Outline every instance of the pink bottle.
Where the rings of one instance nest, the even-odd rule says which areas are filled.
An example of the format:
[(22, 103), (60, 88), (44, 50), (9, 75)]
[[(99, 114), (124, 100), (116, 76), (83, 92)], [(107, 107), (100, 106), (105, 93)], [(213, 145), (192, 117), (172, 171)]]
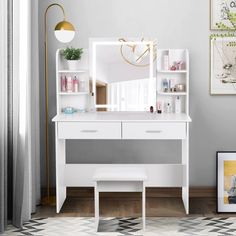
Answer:
[(71, 76), (68, 76), (67, 79), (67, 92), (73, 92), (73, 82)]
[(75, 76), (73, 80), (73, 90), (74, 92), (78, 92), (79, 90), (79, 85), (77, 77)]
[(61, 77), (61, 92), (66, 92), (66, 86), (67, 88), (66, 84), (67, 80), (65, 75), (64, 78), (62, 75)]

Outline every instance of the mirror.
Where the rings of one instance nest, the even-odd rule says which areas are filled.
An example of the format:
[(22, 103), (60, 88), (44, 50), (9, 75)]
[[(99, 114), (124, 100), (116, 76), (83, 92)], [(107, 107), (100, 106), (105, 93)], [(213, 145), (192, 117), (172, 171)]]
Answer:
[(148, 111), (150, 107), (155, 105), (156, 97), (156, 80), (153, 76), (153, 62), (154, 58), (153, 47), (153, 41), (138, 41), (132, 40), (126, 41), (123, 39), (90, 39), (90, 75), (92, 79), (92, 90), (95, 96), (96, 101), (95, 103), (98, 111)]

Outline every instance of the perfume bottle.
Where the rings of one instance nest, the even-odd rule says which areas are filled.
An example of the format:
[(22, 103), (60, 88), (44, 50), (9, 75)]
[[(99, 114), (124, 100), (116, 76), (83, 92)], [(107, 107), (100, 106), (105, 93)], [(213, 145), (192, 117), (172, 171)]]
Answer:
[(162, 81), (162, 91), (164, 92), (168, 92), (168, 88), (169, 84), (167, 79), (165, 77)]
[(84, 79), (81, 79), (79, 83), (79, 91), (81, 92), (85, 92), (86, 90), (86, 83)]
[(73, 82), (71, 76), (68, 76), (67, 79), (67, 92), (73, 92)]
[(154, 111), (154, 110), (153, 106), (150, 106), (150, 113), (153, 113)]
[(79, 85), (77, 77), (75, 75), (73, 82), (73, 90), (74, 92), (78, 92), (79, 90)]
[(168, 101), (166, 104), (166, 113), (171, 113), (172, 111), (172, 107), (170, 102)]
[(90, 92), (89, 101), (89, 112), (95, 112), (96, 111), (95, 106), (95, 99), (93, 91), (91, 94)]
[(181, 101), (179, 96), (178, 95), (175, 99), (175, 113), (177, 114), (181, 113)]
[(157, 103), (157, 113), (160, 114), (162, 113), (162, 103), (163, 102), (159, 101)]
[(61, 92), (66, 92), (66, 84), (67, 80), (66, 76), (61, 76)]

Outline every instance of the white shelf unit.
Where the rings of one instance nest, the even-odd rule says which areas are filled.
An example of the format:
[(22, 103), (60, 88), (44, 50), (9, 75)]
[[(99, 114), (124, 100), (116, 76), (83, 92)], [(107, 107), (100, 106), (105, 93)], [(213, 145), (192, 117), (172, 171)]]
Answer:
[[(162, 109), (165, 113), (165, 107), (166, 103), (171, 103), (172, 113), (175, 113), (175, 100), (178, 95), (181, 102), (181, 112), (189, 115), (189, 53), (187, 49), (159, 49), (158, 52), (156, 72), (157, 82), (157, 102), (162, 102)], [(181, 91), (172, 92), (168, 90), (166, 93), (163, 89), (163, 82), (164, 78), (167, 81), (171, 80), (174, 88), (178, 84), (184, 84), (185, 90)], [(182, 66), (181, 70), (171, 70), (170, 67), (179, 62), (183, 62), (183, 66)], [(164, 65), (164, 56), (168, 54), (169, 62), (168, 69), (167, 71)]]
[[(78, 110), (79, 111), (83, 111), (87, 109), (89, 90), (89, 73), (87, 68), (79, 68), (76, 70), (69, 70), (67, 66), (67, 62), (61, 54), (62, 49), (58, 49), (56, 53), (56, 73), (57, 95), (57, 114), (63, 114), (62, 109), (66, 107), (72, 107)], [(61, 90), (61, 78), (65, 76), (71, 76), (73, 80), (75, 75), (79, 82), (79, 91), (77, 92), (66, 92)], [(80, 82), (83, 81), (85, 89), (82, 90), (84, 91), (80, 91)]]

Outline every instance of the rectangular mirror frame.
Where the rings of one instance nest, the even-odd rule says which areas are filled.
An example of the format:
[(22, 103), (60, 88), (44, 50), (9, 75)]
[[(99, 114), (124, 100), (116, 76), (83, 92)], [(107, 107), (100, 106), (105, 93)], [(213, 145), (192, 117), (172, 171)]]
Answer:
[(111, 39), (113, 40), (104, 41), (94, 38), (93, 40), (91, 37), (90, 42), (90, 51), (89, 55), (90, 57), (89, 61), (90, 67), (90, 75), (92, 78), (92, 92), (94, 93), (95, 105), (96, 109), (99, 108), (108, 108), (110, 107), (109, 104), (96, 104), (96, 68), (97, 46), (105, 45), (108, 46), (136, 45), (150, 45), (150, 49), (149, 68), (149, 77), (150, 79), (154, 77), (153, 74), (153, 70), (154, 50), (154, 45), (153, 41), (133, 41), (121, 42), (117, 40)]

